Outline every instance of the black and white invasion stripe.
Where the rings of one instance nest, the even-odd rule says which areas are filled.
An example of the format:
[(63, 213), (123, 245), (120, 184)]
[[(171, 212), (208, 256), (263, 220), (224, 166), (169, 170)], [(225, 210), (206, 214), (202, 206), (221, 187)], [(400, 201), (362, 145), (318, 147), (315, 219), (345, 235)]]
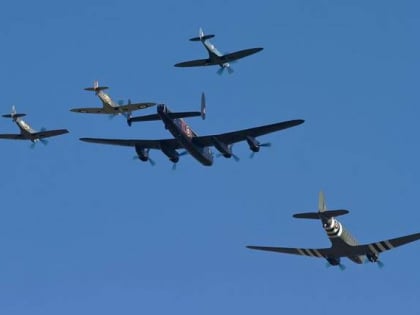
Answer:
[(394, 246), (387, 240), (385, 241), (384, 241), (373, 243), (368, 245), (369, 248), (373, 253), (377, 254), (390, 249), (394, 248)]
[(323, 257), (323, 255), (316, 249), (307, 249), (297, 248), (297, 250), (300, 255), (314, 257)]

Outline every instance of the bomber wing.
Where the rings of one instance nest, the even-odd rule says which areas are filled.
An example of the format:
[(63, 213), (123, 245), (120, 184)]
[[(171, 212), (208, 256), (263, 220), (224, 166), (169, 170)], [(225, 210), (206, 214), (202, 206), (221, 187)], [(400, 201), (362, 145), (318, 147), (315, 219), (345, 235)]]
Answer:
[(116, 145), (123, 146), (128, 146), (130, 147), (139, 146), (146, 149), (156, 149), (160, 150), (163, 147), (168, 147), (177, 150), (184, 147), (175, 139), (166, 139), (150, 140), (128, 139), (114, 139), (92, 138), (80, 138), (81, 141), (100, 144)]
[(191, 67), (204, 66), (208, 66), (215, 65), (218, 63), (213, 63), (208, 59), (197, 59), (199, 60), (194, 60), (183, 62), (178, 63), (173, 66), (178, 67)]
[(4, 139), (19, 140), (28, 140), (21, 134), (0, 134), (0, 139)]
[(256, 246), (246, 246), (247, 248), (257, 250), (268, 251), (288, 254), (292, 254), (304, 256), (314, 257), (325, 258), (330, 257), (334, 257), (336, 256), (332, 248), (311, 249), (297, 248), (276, 247)]
[(65, 134), (69, 132), (67, 129), (60, 129), (56, 130), (49, 130), (32, 133), (32, 137), (33, 136), (40, 139), (43, 138), (51, 137), (60, 135)]
[(222, 57), (222, 59), (228, 62), (234, 61), (248, 56), (256, 53), (264, 49), (262, 48), (250, 48), (252, 49), (247, 49), (231, 53), (227, 54)]
[(386, 240), (368, 244), (355, 246), (351, 246), (351, 251), (353, 255), (367, 255), (368, 253), (372, 253), (377, 254), (415, 241), (420, 240), (420, 233), (413, 234), (400, 237)]
[(299, 119), (297, 120), (293, 120), (276, 123), (247, 129), (215, 135), (201, 136), (194, 137), (192, 141), (196, 144), (202, 146), (213, 146), (215, 137), (219, 142), (220, 141), (226, 144), (232, 144), (237, 142), (244, 141), (249, 137), (256, 137), (277, 131), (293, 127), (302, 124), (304, 120)]

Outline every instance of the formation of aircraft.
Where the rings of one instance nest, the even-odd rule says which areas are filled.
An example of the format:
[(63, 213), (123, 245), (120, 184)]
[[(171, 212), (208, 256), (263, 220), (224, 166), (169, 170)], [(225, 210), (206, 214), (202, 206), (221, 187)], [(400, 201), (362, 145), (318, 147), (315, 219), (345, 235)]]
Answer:
[(361, 264), (367, 261), (378, 264), (382, 268), (383, 264), (379, 259), (379, 254), (403, 245), (416, 241), (420, 239), (420, 233), (417, 233), (395, 238), (367, 244), (360, 245), (354, 237), (344, 227), (335, 217), (349, 213), (349, 211), (344, 209), (334, 210), (327, 210), (324, 195), (321, 191), (319, 197), (319, 208), (318, 212), (311, 212), (294, 214), (293, 217), (303, 219), (310, 219), (321, 220), (322, 225), (332, 245), (330, 248), (298, 248), (278, 247), (256, 246), (246, 246), (251, 249), (298, 255), (321, 258), (326, 259), (329, 265), (338, 266), (343, 270), (345, 266), (341, 264), (341, 258), (346, 257), (355, 263)]
[(217, 65), (221, 68), (218, 70), (218, 74), (222, 74), (226, 68), (229, 73), (233, 73), (233, 69), (231, 67), (231, 63), (237, 60), (251, 55), (261, 51), (264, 48), (253, 48), (242, 50), (227, 54), (220, 53), (217, 48), (208, 40), (216, 36), (212, 34), (205, 35), (201, 28), (200, 28), (198, 37), (191, 38), (190, 41), (200, 41), (208, 52), (209, 57), (204, 59), (200, 59), (182, 62), (175, 64), (175, 67), (187, 67), (208, 66), (212, 66)]
[(48, 130), (43, 130), (37, 131), (32, 128), (21, 118), (27, 115), (23, 113), (17, 113), (15, 106), (12, 106), (12, 110), (10, 114), (5, 114), (1, 116), (5, 118), (10, 118), (16, 123), (20, 130), (20, 134), (0, 134), (0, 139), (23, 140), (30, 140), (34, 144), (40, 141), (44, 144), (47, 144), (47, 140), (45, 138), (56, 136), (68, 133), (68, 129)]
[(266, 144), (261, 144), (256, 137), (302, 124), (305, 121), (300, 119), (287, 121), (246, 129), (219, 134), (203, 136), (198, 136), (186, 122), (183, 118), (188, 117), (201, 116), (204, 120), (206, 107), (204, 94), (202, 94), (201, 101), (201, 112), (171, 112), (167, 106), (162, 104), (158, 105), (156, 114), (128, 118), (128, 124), (130, 125), (134, 122), (160, 120), (164, 123), (165, 128), (172, 134), (174, 138), (168, 139), (149, 140), (133, 139), (114, 139), (92, 138), (80, 138), (81, 141), (102, 144), (116, 145), (134, 147), (140, 161), (149, 161), (149, 149), (154, 149), (161, 150), (173, 163), (177, 163), (182, 154), (176, 150), (184, 149), (198, 161), (205, 166), (211, 166), (213, 163), (213, 154), (210, 147), (214, 146), (225, 158), (230, 158), (234, 156), (232, 149), (232, 144), (242, 141), (246, 141), (251, 151), (258, 152), (262, 146), (266, 146)]
[[(125, 115), (129, 127), (134, 122), (140, 122), (161, 120), (174, 138), (152, 140), (130, 139), (79, 138), (83, 142), (134, 147), (138, 159), (144, 162), (148, 161), (155, 164), (149, 156), (150, 149), (160, 150), (176, 165), (182, 155), (188, 153), (204, 166), (212, 166), (214, 157), (211, 147), (215, 147), (222, 157), (240, 160), (232, 151), (232, 145), (238, 142), (246, 141), (252, 153), (259, 152), (262, 147), (268, 147), (271, 143), (260, 143), (256, 138), (260, 136), (296, 126), (302, 124), (305, 120), (299, 119), (286, 121), (218, 134), (200, 136), (185, 122), (184, 118), (201, 116), (204, 121), (206, 114), (206, 105), (204, 92), (201, 97), (201, 111), (173, 112), (164, 104), (158, 104), (157, 113), (143, 116), (131, 117), (133, 111), (144, 109), (156, 105), (156, 103), (133, 103), (129, 100), (127, 104), (115, 103), (108, 94), (103, 91), (109, 87), (99, 85), (98, 81), (94, 81), (93, 87), (85, 88), (85, 90), (94, 92), (102, 102), (102, 107), (72, 108), (71, 112), (96, 114)], [(329, 266), (338, 266), (342, 271), (345, 267), (340, 260), (345, 257), (357, 264), (368, 262), (377, 263), (380, 267), (384, 264), (378, 259), (381, 253), (415, 241), (420, 240), (420, 233), (412, 234), (367, 244), (360, 244), (335, 217), (350, 213), (346, 209), (327, 210), (324, 194), (320, 192), (319, 197), (318, 212), (310, 212), (293, 214), (294, 218), (320, 220), (325, 231), (331, 242), (331, 248), (303, 248), (256, 246), (246, 246), (250, 249), (321, 258), (326, 259)], [(190, 67), (219, 65), (219, 75), (225, 70), (232, 74), (231, 62), (259, 52), (264, 48), (254, 48), (237, 51), (229, 54), (222, 55), (209, 40), (216, 35), (206, 35), (201, 28), (198, 36), (190, 39), (192, 41), (200, 41), (209, 54), (209, 58), (176, 63), (175, 67)], [(46, 138), (68, 133), (68, 129), (46, 130), (42, 129), (38, 131), (34, 130), (22, 119), (26, 114), (16, 112), (15, 105), (10, 113), (1, 117), (10, 118), (16, 123), (20, 130), (19, 134), (0, 134), (0, 139), (27, 140), (32, 141), (32, 148), (38, 141), (47, 144)]]
[(99, 86), (99, 81), (94, 81), (93, 87), (84, 88), (87, 91), (93, 91), (98, 97), (101, 101), (103, 106), (99, 107), (76, 108), (69, 110), (77, 113), (102, 114), (108, 114), (112, 116), (122, 114), (127, 118), (130, 116), (133, 111), (147, 108), (156, 105), (156, 103), (147, 102), (145, 103), (131, 103), (130, 99), (126, 105), (121, 102), (117, 103), (113, 101), (111, 97), (103, 91), (110, 88), (106, 86)]

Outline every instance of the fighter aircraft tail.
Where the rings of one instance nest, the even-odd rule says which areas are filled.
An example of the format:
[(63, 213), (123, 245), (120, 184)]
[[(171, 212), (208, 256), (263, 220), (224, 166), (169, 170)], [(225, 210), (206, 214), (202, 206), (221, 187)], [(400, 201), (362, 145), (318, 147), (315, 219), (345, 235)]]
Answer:
[(23, 113), (17, 113), (14, 104), (12, 107), (12, 110), (10, 114), (3, 114), (2, 117), (6, 118), (10, 118), (14, 119), (19, 117), (23, 117), (27, 115)]
[(212, 38), (216, 36), (213, 34), (211, 34), (205, 35), (201, 27), (199, 30), (199, 35), (198, 37), (194, 37), (189, 40), (192, 41), (204, 41)]
[(319, 194), (318, 207), (318, 212), (310, 212), (294, 214), (293, 216), (294, 218), (307, 219), (318, 219), (336, 217), (342, 215), (348, 214), (349, 212), (350, 211), (344, 209), (334, 210), (327, 210), (324, 193), (321, 190)]
[(90, 91), (99, 92), (99, 91), (108, 89), (110, 87), (104, 86), (99, 86), (99, 85), (98, 81), (94, 81), (93, 87), (88, 87), (83, 90)]

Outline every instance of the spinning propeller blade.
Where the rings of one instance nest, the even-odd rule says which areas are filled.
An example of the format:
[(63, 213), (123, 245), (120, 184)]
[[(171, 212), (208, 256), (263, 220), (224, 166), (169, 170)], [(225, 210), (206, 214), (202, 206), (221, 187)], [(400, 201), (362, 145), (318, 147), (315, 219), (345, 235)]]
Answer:
[[(270, 147), (273, 145), (269, 142), (265, 143), (259, 144), (260, 147)], [(250, 156), (251, 160), (254, 156), (256, 152), (252, 151), (254, 152), (251, 152)]]

